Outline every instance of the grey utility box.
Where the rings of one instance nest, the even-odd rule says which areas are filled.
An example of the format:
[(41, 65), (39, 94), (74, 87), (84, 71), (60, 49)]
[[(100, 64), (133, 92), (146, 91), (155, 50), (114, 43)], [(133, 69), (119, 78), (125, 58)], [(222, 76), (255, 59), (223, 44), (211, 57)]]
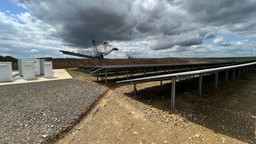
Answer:
[(23, 74), (24, 80), (28, 80), (35, 79), (35, 72), (34, 65), (34, 61), (23, 61), (22, 64), (22, 68), (23, 66), (22, 71)]
[(13, 80), (12, 73), (12, 63), (10, 62), (0, 62), (0, 82), (14, 81)]
[(44, 77), (47, 78), (52, 78), (53, 76), (53, 70), (52, 65), (52, 61), (45, 61), (43, 62), (44, 64)]
[(18, 64), (19, 74), (21, 77), (24, 76), (23, 73), (23, 65), (24, 67), (23, 62), (26, 61), (33, 61), (34, 63), (34, 69), (35, 75), (40, 75), (41, 70), (40, 69), (40, 59), (18, 59)]

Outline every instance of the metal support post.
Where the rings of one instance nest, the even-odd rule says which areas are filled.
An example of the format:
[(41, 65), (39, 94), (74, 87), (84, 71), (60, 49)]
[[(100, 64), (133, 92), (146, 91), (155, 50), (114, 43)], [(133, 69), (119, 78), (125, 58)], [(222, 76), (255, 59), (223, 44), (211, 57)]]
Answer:
[(215, 88), (217, 88), (218, 84), (218, 72), (216, 72), (215, 75)]
[(157, 76), (159, 73), (159, 68), (157, 66)]
[(246, 66), (246, 73), (248, 73), (248, 66)]
[(233, 69), (233, 79), (235, 79), (235, 70), (237, 69)]
[(243, 67), (243, 76), (245, 73), (245, 67)]
[(133, 69), (132, 71), (132, 78), (133, 76)]
[(198, 96), (201, 96), (202, 86), (202, 74), (199, 74), (199, 81), (198, 92)]
[(179, 65), (178, 67), (178, 73), (179, 71)]
[(127, 71), (127, 81), (128, 79), (128, 75), (129, 73), (127, 69)]
[(97, 73), (97, 81), (98, 83), (98, 79), (99, 73)]
[(144, 78), (145, 76), (145, 67), (144, 69)]
[(192, 66), (192, 72), (193, 70), (193, 64)]
[(170, 74), (170, 66), (168, 69), (168, 74)]
[(160, 82), (161, 88), (162, 86), (162, 79)]
[(228, 83), (228, 70), (226, 70), (225, 75), (225, 82)]
[(239, 68), (238, 77), (242, 76), (241, 75), (241, 68)]
[(138, 96), (137, 95), (136, 82), (135, 84), (134, 82), (134, 96)]
[(105, 86), (107, 86), (107, 71), (105, 71)]
[(186, 70), (186, 65), (185, 67), (185, 72)]
[(176, 78), (177, 77), (172, 77), (172, 84), (171, 97), (171, 109), (175, 109), (175, 92), (176, 94), (175, 90)]

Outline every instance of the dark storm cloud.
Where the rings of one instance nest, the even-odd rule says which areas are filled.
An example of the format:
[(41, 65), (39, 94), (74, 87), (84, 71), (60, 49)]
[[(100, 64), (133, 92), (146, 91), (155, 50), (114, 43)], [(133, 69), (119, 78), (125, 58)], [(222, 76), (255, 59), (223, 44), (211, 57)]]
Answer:
[(209, 39), (217, 36), (210, 31), (216, 30), (220, 27), (223, 32), (241, 35), (256, 35), (251, 30), (252, 28), (256, 30), (255, 11), (256, 1), (252, 0), (205, 0), (201, 1), (195, 0), (161, 0), (163, 1), (131, 0), (120, 1), (118, 0), (96, 0), (92, 1), (78, 0), (61, 0), (57, 1), (47, 0), (16, 0), (16, 2), (24, 5), (30, 12), (35, 17), (55, 27), (57, 31), (50, 34), (57, 38), (61, 39), (63, 45), (73, 48), (88, 48), (92, 46), (91, 40), (94, 39), (101, 41), (129, 41), (138, 42), (143, 41), (142, 45), (154, 50), (169, 49), (176, 45), (185, 46), (198, 45), (202, 44), (204, 39)]
[[(195, 23), (196, 22), (212, 26), (224, 26), (227, 31), (234, 32), (235, 35), (238, 29), (241, 33), (241, 31), (248, 32), (252, 29), (250, 28), (255, 28), (256, 8), (255, 10), (256, 5), (256, 1), (254, 0), (206, 0), (202, 1), (194, 0), (190, 0), (188, 1), (180, 1), (180, 5), (189, 13), (190, 13), (193, 18)], [(245, 24), (248, 23), (253, 23), (251, 27)], [(237, 24), (241, 24), (241, 26), (237, 27), (236, 26)]]
[(210, 39), (216, 37), (217, 35), (213, 33), (207, 33), (204, 37), (204, 39)]

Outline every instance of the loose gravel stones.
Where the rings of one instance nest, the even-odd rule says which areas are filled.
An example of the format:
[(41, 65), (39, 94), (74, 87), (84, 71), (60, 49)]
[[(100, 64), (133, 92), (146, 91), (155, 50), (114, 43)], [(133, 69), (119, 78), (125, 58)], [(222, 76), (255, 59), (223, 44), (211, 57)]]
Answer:
[(45, 139), (52, 136), (62, 130), (66, 128), (88, 109), (93, 102), (99, 98), (99, 96), (106, 92), (107, 89), (103, 87), (90, 84), (81, 81), (75, 80), (59, 80), (57, 81), (43, 82), (23, 84), (0, 86), (0, 133), (0, 143), (36, 143), (41, 142)]

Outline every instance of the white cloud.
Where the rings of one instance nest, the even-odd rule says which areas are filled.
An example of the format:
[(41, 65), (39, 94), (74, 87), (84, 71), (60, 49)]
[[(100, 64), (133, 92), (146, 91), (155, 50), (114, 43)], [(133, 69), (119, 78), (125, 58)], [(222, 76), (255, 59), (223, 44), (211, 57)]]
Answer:
[(5, 11), (8, 13), (10, 13), (10, 11), (8, 10)]
[(29, 52), (40, 52), (36, 49), (33, 49)]
[(230, 43), (229, 43), (227, 39), (224, 37), (217, 37), (219, 38), (215, 38), (213, 41), (214, 43), (220, 46), (229, 46), (232, 44)]

